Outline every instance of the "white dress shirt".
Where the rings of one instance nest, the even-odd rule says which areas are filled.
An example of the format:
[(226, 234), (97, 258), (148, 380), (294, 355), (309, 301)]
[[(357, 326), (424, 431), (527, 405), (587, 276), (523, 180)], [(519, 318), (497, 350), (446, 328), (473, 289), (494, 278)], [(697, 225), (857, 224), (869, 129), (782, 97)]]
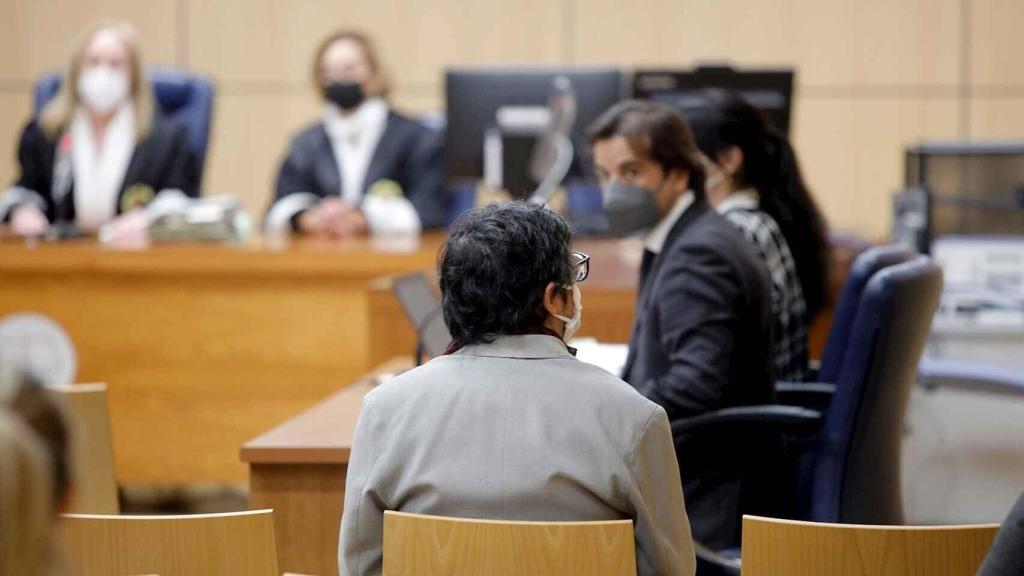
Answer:
[(85, 111), (79, 110), (75, 113), (69, 129), (72, 140), (71, 147), (71, 156), (74, 179), (75, 224), (82, 230), (94, 232), (117, 215), (117, 203), (127, 170), (135, 148), (135, 125), (132, 103), (125, 103), (118, 110), (108, 124), (101, 145), (97, 148), (92, 124)]
[(388, 112), (387, 102), (380, 98), (372, 98), (367, 100), (352, 113), (344, 116), (334, 105), (329, 105), (326, 110), (324, 123), (340, 173), (341, 189), (341, 198), (354, 205), (358, 205), (362, 199), (365, 180), (373, 154), (386, 127)]

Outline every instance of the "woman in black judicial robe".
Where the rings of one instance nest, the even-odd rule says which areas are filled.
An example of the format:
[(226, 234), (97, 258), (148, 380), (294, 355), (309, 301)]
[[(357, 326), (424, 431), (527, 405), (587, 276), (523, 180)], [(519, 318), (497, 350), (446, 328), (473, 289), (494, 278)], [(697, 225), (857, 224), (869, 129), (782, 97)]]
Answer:
[[(368, 38), (357, 32), (339, 32), (326, 39), (319, 48), (314, 60), (313, 79), (325, 102), (324, 118), (300, 132), (292, 141), (277, 177), (275, 195), (266, 218), (267, 230), (289, 230), (321, 236), (354, 236), (381, 230), (435, 228), (444, 225), (446, 202), (440, 136), (418, 122), (393, 111), (385, 99), (386, 89), (377, 56)], [(367, 210), (366, 198), (381, 190), (398, 202), (398, 206), (382, 212)]]
[(57, 96), (23, 129), (18, 148), (20, 174), (13, 186), (0, 195), (0, 216), (17, 234), (34, 235), (43, 232), (49, 223), (60, 221), (73, 223), (83, 231), (92, 232), (121, 214), (148, 204), (163, 190), (178, 190), (189, 196), (197, 196), (197, 164), (189, 148), (185, 128), (174, 120), (155, 115), (150, 86), (144, 77), (136, 34), (128, 24), (109, 24), (88, 30), (76, 52)]

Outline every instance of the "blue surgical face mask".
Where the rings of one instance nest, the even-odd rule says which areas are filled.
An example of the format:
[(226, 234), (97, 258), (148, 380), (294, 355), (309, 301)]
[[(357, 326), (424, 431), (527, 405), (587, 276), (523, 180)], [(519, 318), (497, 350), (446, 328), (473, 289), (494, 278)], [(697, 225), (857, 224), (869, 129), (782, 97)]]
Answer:
[(653, 228), (660, 219), (657, 200), (657, 191), (653, 189), (629, 185), (616, 180), (604, 188), (603, 194), (604, 208), (608, 224), (609, 233), (616, 236), (625, 236), (635, 234)]

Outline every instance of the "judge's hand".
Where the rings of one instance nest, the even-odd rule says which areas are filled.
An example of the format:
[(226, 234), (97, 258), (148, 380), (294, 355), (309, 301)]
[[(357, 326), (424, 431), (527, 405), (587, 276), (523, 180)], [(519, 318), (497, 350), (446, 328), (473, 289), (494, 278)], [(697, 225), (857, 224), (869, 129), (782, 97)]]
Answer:
[(301, 214), (298, 222), (300, 230), (305, 233), (321, 237), (337, 237), (344, 238), (362, 235), (366, 233), (368, 229), (366, 219), (362, 212), (352, 204), (338, 198), (329, 198)]
[(118, 249), (138, 249), (145, 248), (149, 243), (149, 236), (148, 231), (150, 220), (143, 208), (135, 208), (114, 218), (99, 230), (99, 239), (102, 243)]
[(44, 234), (47, 230), (50, 224), (44, 213), (34, 204), (26, 203), (15, 208), (11, 215), (10, 219), (12, 232), (21, 236), (38, 236)]

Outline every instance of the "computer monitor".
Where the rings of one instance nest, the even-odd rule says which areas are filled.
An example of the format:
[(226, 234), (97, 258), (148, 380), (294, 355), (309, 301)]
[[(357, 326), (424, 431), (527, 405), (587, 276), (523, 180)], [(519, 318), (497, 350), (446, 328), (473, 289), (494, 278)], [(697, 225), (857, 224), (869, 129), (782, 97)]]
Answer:
[[(1001, 142), (925, 142), (906, 150), (905, 181), (907, 189), (897, 201), (895, 219), (897, 232), (902, 222), (920, 222), (922, 229), (914, 245), (922, 251), (928, 252), (933, 241), (944, 236), (1001, 235), (1024, 236), (1024, 141)], [(916, 202), (908, 202), (914, 193), (921, 198)]]
[[(499, 110), (512, 111), (547, 109), (555, 90), (557, 78), (568, 78), (575, 96), (575, 119), (569, 133), (575, 148), (575, 157), (567, 177), (588, 180), (594, 176), (586, 152), (585, 131), (599, 115), (627, 95), (622, 72), (614, 68), (490, 68), (486, 69), (455, 69), (446, 71), (445, 81), (447, 124), (445, 136), (445, 164), (449, 183), (454, 185), (479, 182), (484, 177), (484, 150), (485, 134), (498, 128)], [(504, 163), (519, 168), (502, 174), (504, 187), (515, 196), (528, 196), (539, 182), (528, 173), (533, 147), (540, 133), (506, 131), (504, 141)]]
[(417, 364), (423, 352), (430, 357), (437, 357), (444, 354), (451, 340), (450, 334), (444, 321), (439, 300), (424, 274), (418, 273), (398, 277), (393, 280), (392, 290), (417, 336)]
[(701, 91), (710, 88), (718, 88), (737, 92), (753, 105), (761, 109), (773, 125), (784, 134), (788, 134), (791, 126), (794, 71), (789, 69), (738, 70), (727, 66), (702, 66), (692, 70), (672, 69), (644, 69), (635, 71), (633, 79), (633, 97), (667, 103), (679, 109), (685, 116), (689, 110), (698, 109), (704, 104)]

